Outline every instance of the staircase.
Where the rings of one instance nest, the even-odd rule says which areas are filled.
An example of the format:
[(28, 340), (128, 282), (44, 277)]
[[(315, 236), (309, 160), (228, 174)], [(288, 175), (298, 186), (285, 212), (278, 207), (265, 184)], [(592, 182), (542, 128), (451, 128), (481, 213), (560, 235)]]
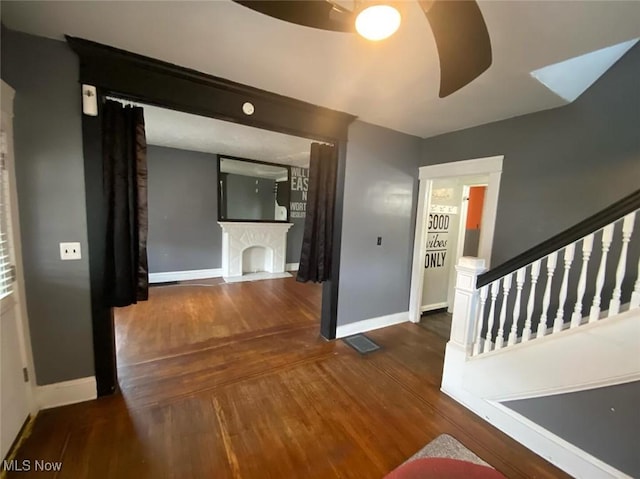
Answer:
[(640, 234), (633, 235), (635, 223), (640, 223), (640, 190), (581, 223), (494, 269), (486, 272), (483, 259), (464, 257), (458, 262), (451, 336), (446, 348), (442, 385), (443, 391), (537, 453), (575, 477), (594, 478), (622, 478), (630, 476), (545, 429), (505, 406), (504, 402), (587, 390), (640, 380)]

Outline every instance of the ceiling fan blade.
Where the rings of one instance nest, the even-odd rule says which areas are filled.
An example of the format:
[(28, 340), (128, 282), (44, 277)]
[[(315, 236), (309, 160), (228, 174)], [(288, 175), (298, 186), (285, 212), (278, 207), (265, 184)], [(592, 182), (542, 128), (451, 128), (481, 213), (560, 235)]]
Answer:
[(439, 57), (441, 73), (439, 97), (443, 98), (455, 92), (471, 82), (489, 68), (492, 62), (491, 42), (486, 25), (479, 7), (475, 0), (418, 0), (431, 26), (435, 39)]
[(354, 22), (353, 13), (329, 1), (321, 0), (294, 1), (288, 0), (282, 1), (276, 0), (233, 0), (234, 2), (266, 15), (295, 24), (326, 30), (340, 32), (354, 32)]

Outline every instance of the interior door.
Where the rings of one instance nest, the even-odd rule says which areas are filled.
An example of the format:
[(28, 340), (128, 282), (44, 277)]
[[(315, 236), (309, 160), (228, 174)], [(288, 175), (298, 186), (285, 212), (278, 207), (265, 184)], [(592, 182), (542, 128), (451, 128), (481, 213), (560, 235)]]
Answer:
[(27, 317), (19, 285), (25, 283), (16, 280), (22, 269), (15, 266), (21, 265), (19, 239), (13, 151), (12, 112), (13, 91), (2, 81), (2, 112), (0, 132), (0, 459), (4, 458), (31, 411), (32, 405), (31, 391), (27, 379), (27, 354), (25, 332), (22, 320)]

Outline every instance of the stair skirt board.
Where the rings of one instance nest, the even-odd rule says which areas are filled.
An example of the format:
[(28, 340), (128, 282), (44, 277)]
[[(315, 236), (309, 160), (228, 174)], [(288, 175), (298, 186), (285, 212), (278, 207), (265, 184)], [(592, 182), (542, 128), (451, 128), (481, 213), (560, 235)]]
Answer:
[(450, 342), (446, 346), (442, 385), (441, 390), (446, 394), (469, 409), (512, 438), (566, 472), (577, 478), (589, 479), (593, 478), (630, 479), (627, 475), (545, 429), (521, 415), (497, 402), (481, 398), (465, 388), (462, 372), (467, 361), (465, 350)]
[(360, 333), (362, 333), (381, 328), (409, 321), (409, 311), (398, 313), (372, 318), (337, 326), (336, 331), (336, 338), (342, 338)]
[[(637, 339), (640, 335), (640, 309), (635, 309), (607, 319), (566, 330), (524, 343), (483, 354), (467, 360), (457, 370), (452, 367), (456, 363), (445, 360), (445, 368), (451, 377), (458, 376), (465, 389), (479, 397), (493, 401), (518, 400), (566, 393), (626, 383), (640, 380), (640, 366), (637, 360)], [(557, 364), (564, 365), (551, 376), (544, 373)], [(488, 377), (500, 377), (504, 379), (500, 383), (484, 381)], [(452, 349), (447, 346), (447, 353)]]
[(545, 429), (521, 415), (498, 403), (478, 398), (459, 388), (442, 385), (442, 391), (446, 394), (472, 411), (506, 434), (526, 447), (574, 477), (581, 479), (601, 478), (622, 479), (633, 479), (627, 475)]

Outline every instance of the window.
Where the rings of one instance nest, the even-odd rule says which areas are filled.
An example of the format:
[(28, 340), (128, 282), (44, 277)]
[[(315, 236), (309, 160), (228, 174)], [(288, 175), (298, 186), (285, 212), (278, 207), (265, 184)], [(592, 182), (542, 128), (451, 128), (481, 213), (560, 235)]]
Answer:
[(14, 271), (10, 261), (9, 236), (10, 231), (9, 218), (9, 176), (7, 168), (8, 139), (5, 131), (1, 129), (0, 134), (0, 298), (10, 295), (13, 289)]

